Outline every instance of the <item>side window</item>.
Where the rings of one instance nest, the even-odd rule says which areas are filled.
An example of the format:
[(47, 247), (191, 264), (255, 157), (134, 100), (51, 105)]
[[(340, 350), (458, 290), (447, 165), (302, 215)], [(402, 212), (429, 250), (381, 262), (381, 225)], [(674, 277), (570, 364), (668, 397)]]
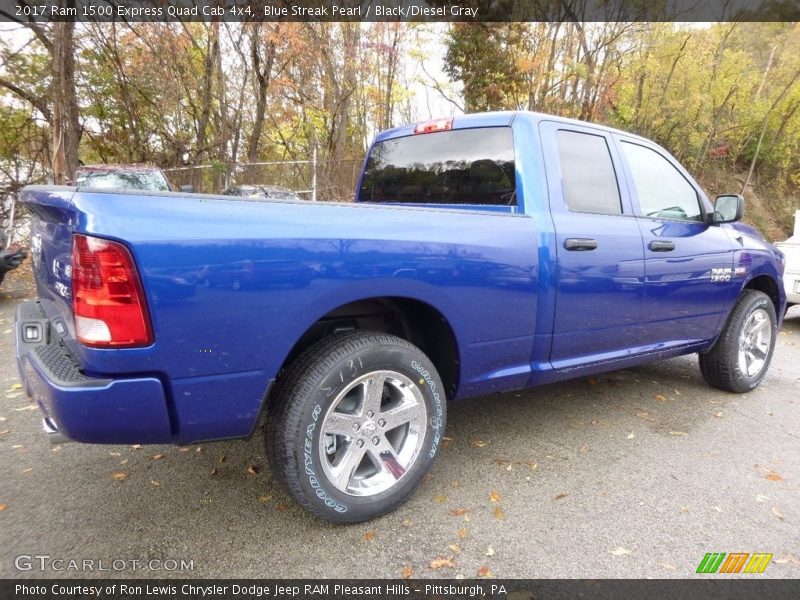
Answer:
[(562, 182), (566, 204), (571, 211), (615, 215), (622, 214), (620, 194), (610, 153), (605, 137), (566, 130), (558, 130), (556, 135)]
[(655, 151), (640, 145), (628, 142), (622, 142), (622, 147), (629, 166), (637, 193), (642, 214), (650, 217), (698, 221), (702, 221), (699, 199), (695, 190), (680, 172), (665, 158)]

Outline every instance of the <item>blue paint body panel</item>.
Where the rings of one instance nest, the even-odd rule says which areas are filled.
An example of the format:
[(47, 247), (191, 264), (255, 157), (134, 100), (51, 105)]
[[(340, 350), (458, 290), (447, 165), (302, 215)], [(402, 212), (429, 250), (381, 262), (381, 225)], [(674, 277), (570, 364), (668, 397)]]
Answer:
[[(492, 113), (454, 118), (453, 128), (511, 127), (513, 132), (518, 206), (501, 207), (262, 201), (173, 193), (128, 193), (56, 187), (26, 187), (21, 197), (34, 216), (32, 260), (40, 302), (54, 330), (88, 377), (112, 380), (106, 387), (59, 389), (26, 356), (19, 360), (23, 378), (43, 407), (71, 437), (88, 443), (186, 442), (248, 436), (253, 430), (270, 385), (302, 336), (319, 318), (348, 303), (373, 298), (413, 299), (434, 309), (446, 319), (458, 348), (458, 386), (451, 399), (521, 388), (709, 348), (747, 279), (764, 273), (780, 282), (780, 265), (774, 247), (735, 226), (657, 224), (636, 216), (636, 194), (628, 189), (613, 130), (590, 125), (610, 141), (626, 213), (617, 217), (572, 213), (565, 207), (551, 132), (558, 127), (590, 127), (583, 123), (529, 113)], [(154, 332), (154, 344), (145, 348), (95, 349), (76, 342), (71, 307), (70, 251), (73, 232), (119, 241), (129, 247), (141, 277)], [(693, 241), (680, 256), (650, 257), (645, 246), (648, 235)], [(709, 283), (711, 267), (747, 265), (747, 275), (724, 284)], [(563, 245), (565, 237), (597, 237), (599, 252), (566, 252)], [(380, 133), (375, 142), (414, 134), (411, 126)]]

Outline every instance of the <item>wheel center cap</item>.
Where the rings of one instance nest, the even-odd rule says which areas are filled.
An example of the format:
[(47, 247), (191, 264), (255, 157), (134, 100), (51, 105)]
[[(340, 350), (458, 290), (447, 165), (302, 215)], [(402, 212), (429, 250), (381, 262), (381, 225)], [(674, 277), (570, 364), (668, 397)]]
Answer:
[(361, 429), (362, 433), (366, 436), (371, 436), (377, 430), (377, 426), (374, 421), (366, 421), (363, 425)]

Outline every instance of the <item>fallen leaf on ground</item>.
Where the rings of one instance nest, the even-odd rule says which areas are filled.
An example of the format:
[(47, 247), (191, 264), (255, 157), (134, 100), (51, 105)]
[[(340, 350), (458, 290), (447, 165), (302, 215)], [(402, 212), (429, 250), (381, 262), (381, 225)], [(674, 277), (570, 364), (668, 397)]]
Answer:
[(160, 482), (156, 480), (151, 479), (150, 483), (154, 486), (156, 487), (160, 486)]
[(465, 515), (468, 511), (470, 509), (460, 508), (456, 508), (449, 511), (452, 516), (461, 516)]
[(412, 567), (408, 566), (407, 566), (402, 569), (401, 574), (402, 578), (407, 579), (411, 578), (413, 575), (413, 571)]
[(117, 457), (121, 456), (121, 453), (117, 452), (115, 452), (109, 451), (109, 455), (113, 457)]
[(402, 524), (407, 527), (411, 526), (413, 522), (412, 521), (412, 520), (407, 518), (403, 520)]
[(434, 501), (438, 503), (443, 503), (447, 501), (447, 496), (440, 494), (436, 494), (438, 495), (434, 496)]
[(676, 566), (673, 565), (669, 563), (660, 563), (663, 568), (674, 571), (676, 570)]
[(19, 383), (15, 383), (17, 384), (13, 384), (9, 389), (10, 390), (17, 390), (22, 389), (23, 386)]
[(617, 556), (622, 556), (631, 554), (631, 551), (626, 549), (622, 547), (618, 547), (617, 549), (610, 551), (612, 555)]
[(460, 539), (464, 539), (467, 537), (468, 533), (468, 529), (466, 528), (460, 528), (458, 532), (458, 536)]
[(775, 472), (770, 470), (764, 477), (766, 479), (772, 481), (783, 481), (783, 477), (779, 474)]
[(156, 454), (151, 457), (152, 460), (160, 460), (164, 458), (166, 456), (163, 454)]
[(451, 558), (446, 558), (440, 557), (435, 559), (430, 563), (429, 567), (434, 570), (440, 569), (444, 567), (452, 568), (455, 567), (455, 564)]
[(8, 506), (7, 504), (0, 504), (0, 512), (6, 510)]
[(461, 551), (460, 547), (456, 544), (449, 544), (448, 547), (450, 550), (456, 554), (460, 553)]
[(757, 495), (756, 497), (756, 501), (762, 503), (769, 499), (769, 497), (765, 495)]
[(284, 503), (280, 503), (276, 505), (276, 510), (280, 511), (284, 511), (288, 508), (288, 504)]
[(667, 399), (664, 395), (660, 394), (658, 394), (654, 397), (656, 401), (662, 402), (666, 402), (667, 400)]
[(477, 577), (482, 578), (493, 578), (493, 575), (489, 567), (484, 565), (479, 568), (477, 572)]
[(8, 429), (3, 429), (5, 430), (0, 430), (0, 435), (5, 435), (9, 433), (11, 431)]
[(494, 510), (494, 515), (498, 520), (502, 520), (506, 517), (503, 510), (500, 506), (496, 506)]
[(185, 447), (179, 447), (178, 450), (181, 453), (185, 453), (189, 451), (189, 448)]
[(772, 512), (775, 516), (781, 520), (785, 519), (784, 518), (784, 514), (776, 507), (772, 507)]
[(599, 382), (599, 380), (591, 377), (586, 380), (588, 384), (593, 385), (597, 385)]
[(248, 466), (246, 470), (248, 474), (253, 475), (257, 475), (259, 471), (258, 467), (254, 465), (250, 464)]
[(485, 554), (487, 556), (494, 556), (495, 553), (493, 548), (492, 546), (488, 546), (486, 551)]
[(627, 435), (627, 439), (634, 439), (635, 437), (635, 436), (634, 432), (632, 432)]
[(675, 436), (688, 436), (688, 433), (680, 431), (670, 431), (669, 434)]
[(210, 470), (210, 475), (215, 476), (218, 474), (218, 470), (215, 466), (215, 468), (212, 468), (211, 472)]
[(716, 415), (713, 415), (717, 418), (722, 418), (723, 416), (723, 412), (721, 411), (714, 414)]
[(477, 439), (475, 438), (471, 440), (470, 439), (470, 444), (472, 447), (481, 448), (485, 447), (487, 444), (487, 442), (481, 439)]
[(567, 497), (569, 495), (566, 493), (561, 493), (553, 497), (553, 500), (556, 501), (561, 500)]
[(141, 449), (142, 447), (142, 445), (140, 444), (135, 444), (130, 447), (133, 449)]
[(773, 561), (779, 564), (787, 564), (785, 563), (791, 562), (795, 564), (800, 565), (800, 559), (791, 554), (787, 554), (786, 557), (779, 559), (775, 559), (777, 560)]
[(116, 481), (125, 481), (128, 477), (128, 473), (124, 472), (116, 472), (112, 473), (111, 478)]
[(218, 461), (218, 464), (224, 464), (227, 459), (226, 455), (221, 455)]
[(259, 502), (263, 503), (264, 504), (268, 504), (272, 499), (272, 495), (263, 495), (258, 497)]
[(501, 495), (500, 493), (496, 491), (491, 491), (489, 497), (491, 502), (499, 502), (501, 499)]
[(196, 449), (197, 454), (198, 453), (202, 453), (204, 450), (202, 446), (198, 446)]
[(35, 410), (37, 409), (36, 405), (30, 405), (22, 407), (13, 409), (18, 412), (25, 411), (30, 411)]
[(373, 541), (375, 537), (375, 533), (371, 531), (367, 531), (369, 532), (364, 533), (363, 538), (364, 541)]

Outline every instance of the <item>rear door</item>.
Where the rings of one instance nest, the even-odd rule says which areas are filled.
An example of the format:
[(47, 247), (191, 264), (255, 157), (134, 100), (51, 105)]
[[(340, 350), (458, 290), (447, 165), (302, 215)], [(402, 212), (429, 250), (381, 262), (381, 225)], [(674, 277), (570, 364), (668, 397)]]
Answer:
[(554, 122), (541, 122), (540, 129), (545, 159), (551, 212), (556, 234), (557, 269), (555, 274), (556, 300), (552, 347), (550, 361), (556, 369), (569, 368), (612, 359), (624, 354), (634, 345), (641, 316), (644, 271), (642, 239), (625, 186), (618, 183), (619, 159), (609, 133), (599, 129)]
[(676, 161), (660, 148), (638, 139), (615, 136), (626, 173), (632, 200), (644, 243), (646, 283), (643, 304), (643, 333), (654, 342), (668, 345), (680, 345), (709, 339), (713, 336), (735, 286), (732, 243), (724, 228), (705, 223), (706, 212), (700, 189)]

